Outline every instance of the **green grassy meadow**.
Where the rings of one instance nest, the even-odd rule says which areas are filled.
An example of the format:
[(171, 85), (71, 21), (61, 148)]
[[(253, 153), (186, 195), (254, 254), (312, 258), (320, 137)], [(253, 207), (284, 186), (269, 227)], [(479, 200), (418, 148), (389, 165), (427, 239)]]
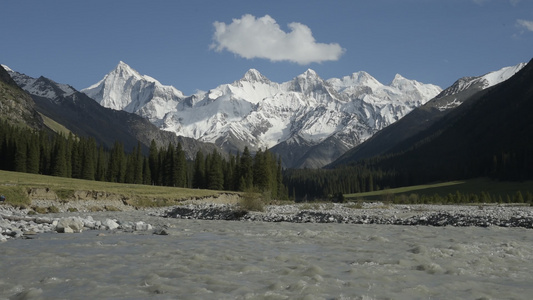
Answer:
[(455, 181), (431, 184), (403, 187), (363, 193), (347, 194), (345, 196), (346, 200), (371, 200), (375, 201), (382, 200), (386, 197), (391, 195), (396, 196), (416, 194), (420, 197), (425, 196), (431, 196), (438, 195), (445, 198), (448, 194), (454, 194), (458, 192), (465, 194), (476, 194), (487, 193), (493, 197), (506, 199), (508, 195), (511, 199), (519, 191), (525, 196), (528, 192), (533, 194), (533, 181), (519, 182), (505, 182), (495, 181), (485, 178), (469, 180), (461, 181)]

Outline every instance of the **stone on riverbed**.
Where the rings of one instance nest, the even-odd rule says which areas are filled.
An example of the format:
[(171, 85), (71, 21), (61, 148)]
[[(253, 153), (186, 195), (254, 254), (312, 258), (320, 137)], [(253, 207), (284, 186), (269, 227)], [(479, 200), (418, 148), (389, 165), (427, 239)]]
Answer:
[(119, 226), (119, 225), (115, 220), (107, 219), (106, 220), (102, 222), (102, 225), (106, 227), (106, 229), (110, 230), (114, 230), (118, 228)]
[(59, 220), (55, 230), (59, 233), (78, 233), (82, 232), (84, 227), (84, 223), (80, 218), (76, 217), (71, 217), (67, 218), (63, 218)]

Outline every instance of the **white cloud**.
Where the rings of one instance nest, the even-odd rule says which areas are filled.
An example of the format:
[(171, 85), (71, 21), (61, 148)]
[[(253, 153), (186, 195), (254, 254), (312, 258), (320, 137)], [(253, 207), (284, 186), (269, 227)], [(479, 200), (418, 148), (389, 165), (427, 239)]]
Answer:
[(517, 19), (517, 25), (520, 27), (525, 29), (529, 31), (533, 31), (533, 21), (523, 20), (519, 19), (518, 21)]
[(261, 58), (268, 59), (272, 61), (291, 61), (300, 64), (306, 64), (325, 61), (338, 60), (345, 50), (339, 44), (335, 43), (325, 44), (316, 42), (309, 27), (303, 24), (295, 22), (288, 24), (290, 32), (284, 32), (273, 18), (268, 15), (258, 18), (249, 14), (245, 14), (239, 19), (233, 19), (232, 24), (226, 24), (222, 22), (214, 22), (215, 31), (211, 48), (218, 52), (226, 50), (248, 59), (257, 58)]

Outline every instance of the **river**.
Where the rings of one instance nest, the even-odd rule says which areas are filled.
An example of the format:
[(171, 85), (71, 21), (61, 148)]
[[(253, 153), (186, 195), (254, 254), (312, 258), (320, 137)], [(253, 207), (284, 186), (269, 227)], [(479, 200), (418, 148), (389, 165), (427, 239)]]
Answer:
[(0, 244), (0, 299), (531, 299), (533, 292), (533, 247), (532, 230), (519, 228), (440, 227), (380, 225), (267, 223), (257, 222), (168, 219), (152, 217), (151, 222), (158, 222), (168, 227), (169, 235), (99, 231), (87, 231), (76, 234), (43, 233), (32, 239), (16, 239)]

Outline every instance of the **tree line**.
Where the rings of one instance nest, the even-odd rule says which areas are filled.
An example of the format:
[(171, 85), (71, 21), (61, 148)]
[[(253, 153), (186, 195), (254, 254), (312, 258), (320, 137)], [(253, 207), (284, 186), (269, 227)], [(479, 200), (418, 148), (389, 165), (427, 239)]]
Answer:
[(395, 186), (397, 181), (401, 180), (397, 173), (393, 171), (388, 172), (377, 169), (373, 169), (362, 165), (357, 166), (351, 166), (341, 167), (334, 169), (296, 169), (286, 170), (285, 175), (285, 182), (290, 192), (290, 196), (297, 201), (326, 200), (331, 200), (335, 201), (339, 194), (349, 194), (375, 191)]
[(242, 154), (223, 156), (215, 150), (211, 153), (198, 152), (193, 162), (187, 161), (184, 150), (179, 142), (177, 146), (170, 144), (166, 147), (157, 147), (155, 141), (151, 142), (148, 155), (143, 154), (140, 142), (128, 153), (121, 142), (115, 142), (113, 147), (109, 149), (97, 144), (93, 137), (77, 137), (71, 133), (67, 136), (63, 134), (51, 134), (45, 131), (38, 131), (10, 125), (7, 121), (0, 121), (0, 169), (14, 171), (81, 179), (125, 183), (194, 188), (236, 191), (244, 191), (253, 190), (265, 193), (276, 199), (288, 199), (288, 190), (283, 183), (281, 160), (267, 150), (259, 150), (253, 157), (247, 147)]

